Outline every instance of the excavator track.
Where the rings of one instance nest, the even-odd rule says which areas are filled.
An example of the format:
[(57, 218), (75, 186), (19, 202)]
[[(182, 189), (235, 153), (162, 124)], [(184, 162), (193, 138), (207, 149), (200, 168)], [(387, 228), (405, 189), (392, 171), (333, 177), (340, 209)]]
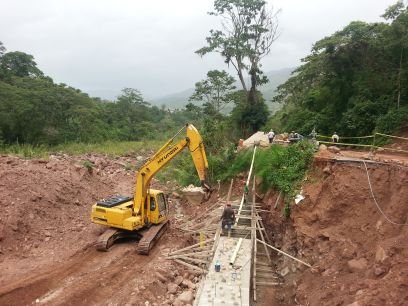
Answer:
[(169, 221), (168, 220), (163, 223), (158, 225), (154, 225), (149, 228), (145, 233), (144, 231), (143, 237), (139, 242), (137, 250), (138, 254), (144, 255), (148, 255), (150, 251), (154, 245), (165, 232), (167, 229), (169, 225)]
[(96, 249), (99, 251), (108, 251), (111, 246), (113, 245), (116, 240), (123, 238), (131, 238), (139, 240), (142, 238), (141, 234), (136, 232), (130, 232), (118, 229), (113, 228), (109, 228), (101, 235), (99, 237), (96, 244)]
[(106, 251), (113, 245), (114, 241), (118, 239), (119, 231), (121, 230), (110, 228), (109, 228), (101, 235), (99, 237), (96, 244), (96, 247), (98, 251)]

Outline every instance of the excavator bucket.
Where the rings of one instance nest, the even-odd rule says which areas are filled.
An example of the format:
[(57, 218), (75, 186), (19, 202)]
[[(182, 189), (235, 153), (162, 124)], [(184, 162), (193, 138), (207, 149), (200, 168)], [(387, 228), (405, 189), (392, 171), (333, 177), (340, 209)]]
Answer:
[(208, 201), (210, 197), (212, 192), (212, 188), (199, 187), (195, 187), (197, 186), (190, 185), (190, 186), (183, 188), (181, 191), (186, 200), (192, 204), (195, 205)]

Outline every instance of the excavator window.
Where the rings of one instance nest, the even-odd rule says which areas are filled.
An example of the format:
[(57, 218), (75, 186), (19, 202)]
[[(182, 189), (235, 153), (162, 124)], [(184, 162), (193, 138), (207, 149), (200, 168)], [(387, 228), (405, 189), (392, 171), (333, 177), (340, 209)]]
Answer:
[(151, 197), (150, 200), (150, 211), (154, 211), (156, 208), (156, 203), (154, 197)]
[(161, 193), (157, 195), (157, 197), (159, 209), (160, 214), (165, 215), (167, 210), (166, 205), (166, 201), (164, 197), (164, 195), (165, 194)]

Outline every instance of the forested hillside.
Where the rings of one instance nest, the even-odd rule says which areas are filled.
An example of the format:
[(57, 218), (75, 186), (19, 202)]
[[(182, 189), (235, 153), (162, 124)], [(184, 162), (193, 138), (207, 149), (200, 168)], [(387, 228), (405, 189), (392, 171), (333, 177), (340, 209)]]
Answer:
[(51, 78), (44, 75), (35, 62), (33, 56), (22, 52), (6, 52), (5, 48), (0, 42), (0, 143), (10, 144), (14, 143), (47, 144), (51, 145), (68, 142), (98, 142), (106, 140), (136, 140), (165, 137), (169, 137), (172, 133), (189, 120), (189, 113), (185, 111), (170, 112), (151, 105), (146, 102), (139, 91), (126, 87), (116, 101), (104, 101), (98, 98), (92, 98), (79, 90), (63, 84), (55, 84)]
[(274, 100), (284, 104), (284, 107), (268, 124), (287, 131), (296, 129), (302, 133), (309, 133), (315, 126), (320, 133), (326, 134), (336, 132), (344, 136), (368, 135), (375, 131), (391, 133), (400, 126), (402, 122), (408, 120), (408, 11), (401, 1), (388, 8), (383, 16), (387, 22), (381, 23), (368, 23), (357, 21), (351, 23), (343, 29), (315, 43), (311, 54), (303, 59), (304, 64), (295, 71), (293, 75), (286, 83), (279, 87), (279, 94)]
[[(273, 111), (280, 107), (277, 103), (270, 103), (271, 99), (276, 95), (276, 91), (277, 87), (285, 82), (289, 77), (291, 73), (296, 68), (286, 68), (277, 70), (270, 71), (265, 73), (269, 81), (269, 82), (259, 87), (259, 90), (262, 94), (264, 98), (267, 102), (268, 107)], [(183, 91), (152, 100), (151, 103), (158, 106), (165, 105), (171, 109), (182, 108), (189, 103), (189, 98), (193, 93), (195, 89), (191, 88)], [(235, 82), (235, 87), (240, 88), (239, 82)]]

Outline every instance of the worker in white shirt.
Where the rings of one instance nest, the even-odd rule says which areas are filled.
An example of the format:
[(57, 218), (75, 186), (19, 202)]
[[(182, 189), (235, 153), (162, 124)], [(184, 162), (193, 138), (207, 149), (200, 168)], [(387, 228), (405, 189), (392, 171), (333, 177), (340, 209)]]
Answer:
[(339, 137), (336, 133), (335, 131), (334, 133), (331, 138), (332, 138), (332, 142), (337, 143), (339, 142)]

